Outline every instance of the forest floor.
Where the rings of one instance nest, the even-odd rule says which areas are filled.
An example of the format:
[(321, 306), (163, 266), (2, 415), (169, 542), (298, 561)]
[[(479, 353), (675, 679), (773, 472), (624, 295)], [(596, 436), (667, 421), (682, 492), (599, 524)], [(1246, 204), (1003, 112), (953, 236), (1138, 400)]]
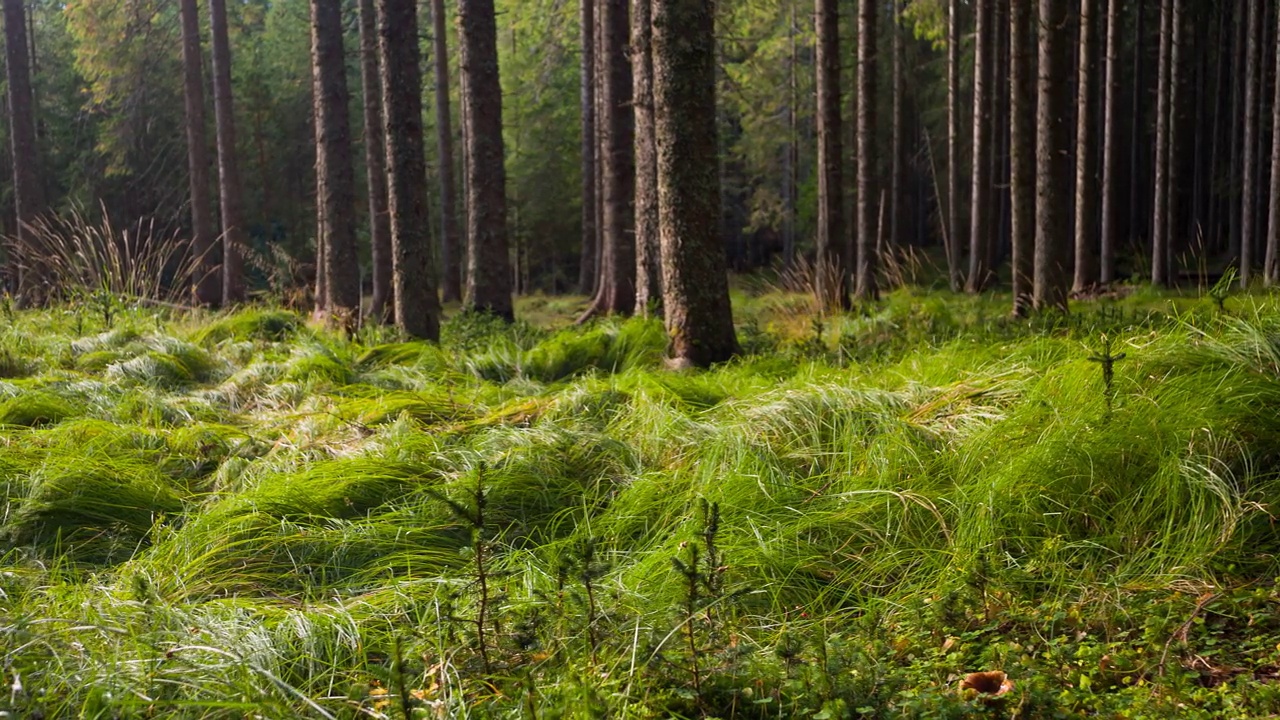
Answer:
[[(706, 373), (665, 372), (662, 324), (637, 319), (568, 327), (582, 299), (524, 298), (515, 327), (454, 315), (439, 346), (401, 342), (379, 329), (345, 340), (275, 308), (193, 316), (105, 305), (0, 315), (0, 718), (847, 717), (1273, 717), (1280, 713), (1280, 410), (1280, 297), (1260, 295), (1213, 300), (1146, 292), (1077, 304), (1070, 316), (1010, 321), (1007, 298), (896, 291), (870, 311), (819, 319), (803, 295), (735, 293), (744, 357)], [(1006, 672), (1011, 688), (983, 677), (975, 691), (960, 685), (974, 671)]]

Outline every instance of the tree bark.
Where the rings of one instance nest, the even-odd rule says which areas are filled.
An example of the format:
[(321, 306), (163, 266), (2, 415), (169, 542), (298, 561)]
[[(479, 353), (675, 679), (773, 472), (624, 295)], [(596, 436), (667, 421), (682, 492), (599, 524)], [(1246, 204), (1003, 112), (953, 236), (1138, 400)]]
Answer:
[(881, 201), (876, 175), (877, 159), (875, 151), (877, 99), (876, 74), (877, 41), (876, 5), (879, 0), (860, 0), (858, 21), (857, 130), (857, 177), (856, 220), (857, 232), (856, 255), (855, 296), (858, 300), (876, 300), (879, 294), (876, 275), (877, 265), (878, 208)]
[(502, 103), (496, 40), (496, 21), (493, 0), (459, 0), (462, 57), (461, 68), (465, 81), (464, 102), (466, 106), (468, 175), (467, 191), (468, 221), (468, 249), (465, 304), (469, 309), (492, 314), (509, 321), (514, 319), (511, 270), (508, 246)]
[[(203, 66), (200, 38), (197, 0), (180, 0), (180, 9), (182, 29), (185, 117), (188, 157), (189, 185), (192, 225), (192, 250), (201, 259), (198, 265), (198, 277), (194, 278), (196, 301), (203, 305), (216, 306), (221, 300), (222, 291), (214, 249), (215, 233), (209, 179), (209, 164), (206, 131)], [(11, 4), (21, 5), (21, 0), (6, 0), (6, 15)], [(26, 66), (26, 51), (24, 46), (22, 65)], [(34, 141), (34, 125), (30, 135)]]
[(702, 0), (652, 0), (655, 127), (657, 143), (664, 305), (672, 359), (675, 366), (705, 366), (729, 359), (738, 350), (729, 300), (725, 250), (719, 238), (720, 200), (718, 188), (714, 17), (712, 4)]
[(634, 0), (632, 7), (632, 53), (634, 88), (635, 148), (635, 217), (636, 285), (635, 313), (646, 317), (653, 306), (661, 302), (661, 257), (658, 201), (656, 140), (654, 130), (651, 0)]
[(442, 295), (446, 302), (459, 301), (462, 297), (461, 272), (461, 246), (458, 216), (456, 183), (454, 173), (454, 155), (452, 121), (450, 106), (450, 81), (448, 59), (448, 41), (444, 0), (431, 0), (432, 5), (435, 95), (439, 174), (441, 201), (441, 241)]
[[(34, 241), (27, 226), (44, 208), (44, 199), (39, 177), (35, 112), (31, 69), (29, 65), (28, 42), (24, 0), (3, 0), (10, 139), (13, 175), (17, 247), (16, 257), (9, 258), (10, 290), (21, 296), (27, 294), (29, 282), (39, 279), (28, 276), (25, 266), (31, 262)], [(203, 297), (200, 302), (210, 302)]]
[(971, 193), (969, 270), (966, 286), (967, 293), (978, 293), (985, 289), (989, 281), (991, 269), (988, 265), (993, 187), (991, 172), (992, 137), (993, 61), (994, 29), (992, 23), (992, 0), (977, 0), (975, 6), (975, 41), (973, 110), (972, 114), (973, 164)]
[(580, 23), (582, 50), (580, 68), (582, 206), (582, 243), (579, 274), (579, 293), (591, 294), (595, 286), (596, 256), (596, 139), (595, 116), (595, 39), (594, 0), (580, 0)]
[(890, 150), (890, 170), (888, 206), (888, 224), (887, 243), (890, 252), (895, 252), (903, 244), (902, 229), (902, 209), (904, 205), (905, 182), (904, 177), (904, 136), (905, 132), (904, 103), (905, 86), (904, 79), (904, 69), (905, 65), (901, 0), (893, 0), (891, 22), (891, 106), (890, 127), (891, 131)]
[(412, 0), (378, 0), (377, 5), (388, 192), (393, 268), (394, 319), (397, 326), (410, 337), (438, 340), (440, 309), (432, 263), (422, 117), (420, 61), (416, 1)]
[(363, 106), (364, 142), (372, 258), (372, 296), (368, 316), (374, 322), (385, 322), (391, 314), (394, 293), (392, 277), (393, 271), (391, 232), (387, 193), (387, 157), (382, 98), (381, 64), (379, 58), (379, 38), (374, 0), (358, 0)]
[[(1276, 52), (1276, 68), (1275, 87), (1272, 91), (1271, 122), (1271, 193), (1267, 227), (1267, 250), (1262, 266), (1263, 281), (1270, 287), (1280, 281), (1280, 51)], [(1276, 12), (1276, 44), (1280, 47), (1280, 12)]]
[(1152, 225), (1152, 283), (1157, 286), (1168, 286), (1166, 261), (1169, 230), (1170, 160), (1169, 149), (1170, 113), (1170, 67), (1173, 18), (1173, 0), (1162, 0), (1160, 18), (1160, 38), (1157, 80), (1157, 99), (1155, 147), (1154, 194)]
[(965, 239), (962, 227), (961, 169), (962, 155), (961, 141), (960, 34), (960, 0), (948, 0), (947, 56), (948, 155), (947, 181), (949, 245), (947, 249), (949, 278), (952, 291), (957, 292), (963, 288), (964, 280), (961, 266)]
[(323, 253), (327, 306), (324, 310), (333, 323), (348, 330), (354, 329), (359, 317), (360, 287), (356, 248), (354, 175), (348, 112), (349, 100), (345, 69), (341, 5), (330, 0), (310, 0), (312, 27), (312, 52), (316, 137), (317, 202), (322, 222), (324, 249)]
[(817, 298), (825, 310), (848, 308), (848, 251), (843, 240), (844, 219), (843, 214), (842, 139), (840, 101), (840, 74), (839, 21), (837, 0), (816, 0), (816, 67), (818, 154), (818, 174), (817, 258), (814, 269)]
[(1012, 252), (1013, 315), (1017, 317), (1025, 316), (1032, 305), (1036, 224), (1035, 212), (1036, 188), (1035, 164), (1036, 140), (1035, 95), (1036, 59), (1032, 28), (1032, 8), (1025, 2), (1014, 0), (1010, 5), (1010, 228)]
[(244, 224), (243, 191), (238, 163), (234, 105), (231, 74), (231, 57), (225, 0), (209, 0), (213, 69), (214, 98), (219, 176), (219, 191), (223, 231), (222, 236), (223, 259), (222, 268), (222, 305), (227, 306), (245, 301), (243, 249), (247, 245)]
[(1257, 165), (1259, 122), (1259, 100), (1261, 93), (1261, 65), (1259, 36), (1261, 27), (1259, 0), (1245, 0), (1248, 7), (1244, 93), (1244, 138), (1241, 185), (1242, 189), (1239, 275), (1241, 288), (1247, 288), (1252, 276), (1256, 224), (1255, 218), (1258, 193), (1257, 184)]
[(1264, 265), (1264, 281), (1269, 286), (1276, 284), (1280, 279), (1280, 212), (1280, 12), (1277, 12), (1277, 24), (1276, 28), (1277, 48), (1275, 64), (1277, 79), (1273, 104), (1271, 178), (1269, 204), (1269, 218)]
[(635, 110), (632, 106), (632, 74), (628, 51), (628, 40), (630, 31), (629, 0), (602, 0), (600, 18), (602, 43), (598, 49), (603, 66), (601, 90), (602, 95), (601, 142), (604, 199), (603, 210), (603, 231), (601, 247), (603, 276), (598, 279), (597, 291), (592, 305), (580, 320), (596, 314), (630, 314), (636, 306), (636, 242), (633, 232), (633, 210), (635, 199)]
[(1036, 232), (1033, 297), (1036, 308), (1067, 310), (1069, 242), (1069, 191), (1071, 179), (1071, 133), (1070, 129), (1071, 99), (1071, 50), (1066, 29), (1068, 25), (1068, 0), (1039, 0), (1039, 69), (1037, 121)]
[(1116, 183), (1117, 161), (1118, 96), (1120, 87), (1120, 64), (1119, 60), (1121, 19), (1120, 14), (1121, 0), (1107, 0), (1107, 31), (1105, 56), (1106, 68), (1106, 82), (1104, 102), (1102, 181), (1101, 198), (1101, 225), (1100, 280), (1103, 285), (1109, 285), (1115, 281), (1115, 249), (1117, 233)]
[(1094, 59), (1096, 51), (1095, 26), (1097, 18), (1097, 0), (1080, 0), (1077, 84), (1077, 119), (1075, 161), (1075, 258), (1073, 292), (1083, 292), (1098, 284), (1098, 254), (1095, 224), (1097, 203), (1095, 166), (1096, 139), (1094, 133), (1096, 74)]

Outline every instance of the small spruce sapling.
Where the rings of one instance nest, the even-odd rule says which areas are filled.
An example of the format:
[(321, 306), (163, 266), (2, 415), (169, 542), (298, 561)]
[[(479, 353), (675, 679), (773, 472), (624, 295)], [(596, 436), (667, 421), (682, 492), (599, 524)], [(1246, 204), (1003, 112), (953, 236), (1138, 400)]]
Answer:
[(1113, 409), (1114, 401), (1114, 392), (1113, 388), (1114, 376), (1114, 366), (1116, 362), (1125, 359), (1126, 353), (1113, 353), (1113, 340), (1104, 333), (1101, 337), (1101, 350), (1090, 357), (1089, 360), (1097, 363), (1101, 366), (1104, 384), (1105, 400), (1108, 413)]
[(487, 634), (493, 600), (490, 594), (490, 582), (492, 575), (488, 554), (490, 547), (486, 514), (488, 493), (485, 484), (485, 468), (482, 463), (474, 472), (475, 486), (467, 492), (468, 497), (462, 503), (439, 492), (428, 491), (435, 497), (445, 503), (456, 517), (470, 528), (475, 584), (478, 592), (476, 617), (474, 621), (477, 634), (477, 643), (483, 669), (486, 674), (492, 669), (489, 653), (489, 641)]

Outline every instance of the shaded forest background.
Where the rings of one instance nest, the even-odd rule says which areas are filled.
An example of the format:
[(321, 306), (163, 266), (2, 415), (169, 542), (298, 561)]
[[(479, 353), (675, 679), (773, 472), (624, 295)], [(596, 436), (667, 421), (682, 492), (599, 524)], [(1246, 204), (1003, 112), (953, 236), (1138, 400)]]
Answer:
[[(1173, 280), (1216, 272), (1240, 255), (1242, 235), (1260, 266), (1267, 222), (1274, 99), (1275, 3), (1169, 0), (1163, 10), (1177, 14), (1173, 111), (1165, 116), (1160, 96), (1163, 23), (1160, 2), (1117, 2), (1117, 110), (1112, 131), (1119, 135), (1114, 199), (1120, 209), (1114, 237), (1118, 279), (1153, 277), (1151, 241), (1157, 218), (1168, 217)], [(38, 148), (39, 185), (49, 208), (62, 213), (77, 208), (95, 222), (104, 209), (121, 228), (145, 217), (182, 232), (189, 223), (180, 10), (175, 0), (30, 0), (26, 3)], [(934, 250), (927, 256), (943, 265), (942, 246), (954, 235), (953, 264), (961, 264), (974, 207), (989, 212), (992, 267), (1003, 270), (1010, 250), (1008, 1), (912, 0), (896, 15), (890, 2), (877, 13), (876, 175), (884, 194), (872, 200), (879, 244)], [(717, 4), (718, 112), (723, 240), (731, 269), (747, 271), (813, 255), (819, 192), (814, 3), (798, 0), (724, 0)], [(518, 293), (577, 291), (582, 251), (581, 32), (578, 3), (565, 0), (497, 0), (496, 10), (502, 90), (513, 286)], [(315, 149), (308, 3), (303, 0), (249, 0), (228, 5), (232, 66), (251, 288), (263, 291), (272, 275), (290, 275), (299, 287), (315, 268)], [(1063, 30), (1071, 40), (1072, 127), (1091, 127), (1090, 165), (1083, 171), (1095, 204), (1102, 187), (1107, 2), (1070, 0)], [(857, 36), (855, 2), (839, 2), (843, 178), (854, 178)], [(432, 7), (420, 8), (425, 129), (432, 223), (441, 220), (432, 51)], [(355, 1), (342, 3), (353, 139), (364, 141), (358, 15)], [(1160, 213), (1156, 159), (1162, 117), (1173, 118), (1173, 204)], [(455, 3), (444, 3), (450, 51), (452, 132), (461, 134)], [(990, 145), (975, 164), (974, 99), (988, 104)], [(0, 228), (12, 235), (16, 227), (11, 183), (0, 182)], [(956, 62), (958, 128), (949, 128), (948, 61)], [(370, 277), (369, 222), (358, 222), (366, 292)], [(207, 98), (213, 98), (207, 18), (201, 21)], [(854, 182), (842, 184), (843, 218), (854, 218)], [(12, 178), (11, 144), (0, 142), (0, 177)], [(1091, 12), (1092, 46), (1080, 36), (1082, 11)], [(1102, 234), (1100, 212), (1095, 206), (1079, 216)], [(1094, 75), (1080, 93), (1082, 51)], [(364, 186), (355, 193), (362, 219), (368, 216)], [(211, 100), (207, 118), (211, 159), (214, 123)], [(365, 163), (356, 161), (358, 183), (368, 182)], [(454, 175), (463, 176), (461, 153), (456, 153)], [(984, 76), (996, 90), (978, 95)], [(947, 182), (953, 161), (961, 183)], [(991, 42), (986, 71), (978, 65)]]

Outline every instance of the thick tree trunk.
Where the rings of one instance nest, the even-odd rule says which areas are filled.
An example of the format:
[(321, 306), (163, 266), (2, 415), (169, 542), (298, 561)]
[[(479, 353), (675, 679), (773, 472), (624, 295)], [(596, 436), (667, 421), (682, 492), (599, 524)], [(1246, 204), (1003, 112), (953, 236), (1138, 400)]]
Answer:
[(961, 166), (962, 159), (961, 136), (960, 37), (960, 0), (948, 0), (947, 50), (947, 65), (948, 147), (947, 180), (949, 245), (947, 249), (949, 278), (952, 291), (957, 292), (963, 288), (964, 282), (961, 266), (965, 245), (965, 233), (962, 227)]
[(1070, 211), (1071, 155), (1071, 82), (1071, 46), (1069, 42), (1068, 0), (1039, 0), (1039, 70), (1037, 119), (1036, 232), (1033, 299), (1036, 308), (1067, 310)]
[(658, 202), (656, 141), (654, 130), (651, 0), (634, 0), (632, 7), (632, 35), (631, 39), (634, 85), (635, 151), (635, 217), (636, 285), (635, 312), (639, 315), (647, 315), (653, 306), (661, 303), (661, 256)]
[(991, 269), (988, 265), (992, 209), (994, 192), (991, 174), (993, 82), (995, 32), (992, 21), (992, 8), (994, 0), (977, 0), (975, 7), (975, 41), (973, 110), (972, 114), (973, 164), (971, 193), (969, 270), (965, 289), (971, 293), (978, 293), (985, 289), (990, 279)]
[(579, 321), (596, 314), (629, 314), (635, 307), (636, 250), (633, 229), (633, 204), (635, 200), (635, 111), (632, 105), (632, 75), (628, 52), (630, 25), (628, 6), (630, 0), (603, 0), (600, 7), (601, 43), (598, 49), (602, 67), (600, 128), (602, 132), (600, 151), (603, 176), (603, 232), (601, 247), (603, 275), (598, 279), (596, 294), (592, 305)]
[(1118, 123), (1118, 96), (1120, 85), (1120, 10), (1121, 0), (1107, 0), (1107, 30), (1105, 55), (1106, 69), (1106, 82), (1104, 103), (1102, 183), (1101, 194), (1101, 227), (1100, 280), (1103, 285), (1108, 285), (1115, 281), (1115, 251), (1117, 232), (1116, 184), (1117, 158), (1116, 136)]
[(725, 251), (719, 237), (720, 200), (717, 170), (717, 143), (714, 18), (712, 5), (704, 0), (652, 0), (655, 127), (657, 140), (664, 307), (673, 363), (678, 366), (705, 366), (728, 359), (738, 350), (729, 299)]
[(248, 242), (244, 226), (243, 192), (238, 163), (234, 103), (232, 88), (230, 47), (225, 0), (209, 0), (214, 82), (214, 98), (219, 175), (219, 185), (223, 233), (222, 238), (223, 257), (222, 270), (222, 304), (226, 306), (245, 301), (243, 250)]
[(876, 300), (879, 294), (877, 284), (877, 244), (880, 195), (876, 176), (877, 160), (875, 151), (876, 135), (877, 90), (876, 85), (877, 72), (876, 5), (879, 0), (860, 0), (858, 22), (858, 59), (857, 90), (858, 102), (856, 143), (857, 147), (856, 250), (855, 297), (860, 300)]
[[(188, 155), (189, 187), (192, 223), (192, 251), (201, 260), (198, 265), (199, 277), (194, 278), (196, 302), (205, 305), (217, 305), (221, 299), (222, 291), (214, 249), (215, 232), (209, 180), (209, 164), (206, 132), (203, 66), (200, 38), (197, 0), (180, 0), (183, 46), (185, 119)], [(6, 0), (6, 14), (10, 4), (21, 4), (21, 0)], [(23, 48), (23, 63), (25, 67), (25, 48)], [(30, 135), (34, 140), (34, 125)]]
[[(34, 241), (25, 224), (31, 222), (44, 209), (44, 199), (39, 177), (35, 113), (31, 69), (29, 65), (27, 27), (25, 20), (24, 0), (3, 0), (10, 140), (12, 158), (16, 228), (18, 250), (15, 257), (9, 257), (10, 290), (22, 296), (30, 289), (27, 285), (38, 278), (27, 277), (24, 268), (32, 259), (29, 255)], [(211, 298), (200, 297), (201, 302), (212, 302)]]
[(465, 78), (465, 96), (467, 131), (466, 153), (469, 169), (467, 193), (468, 249), (465, 302), (468, 308), (513, 321), (512, 278), (508, 246), (502, 103), (496, 40), (496, 21), (493, 0), (459, 0), (462, 60), (462, 74)]
[(1095, 222), (1097, 203), (1097, 185), (1094, 165), (1097, 141), (1094, 132), (1096, 73), (1094, 65), (1096, 50), (1095, 28), (1097, 17), (1097, 0), (1080, 0), (1077, 84), (1077, 106), (1075, 198), (1075, 257), (1073, 291), (1082, 292), (1098, 284), (1098, 255)]
[(1010, 227), (1012, 254), (1013, 314), (1018, 317), (1025, 316), (1032, 305), (1036, 227), (1035, 208), (1036, 178), (1035, 174), (1036, 146), (1035, 89), (1036, 47), (1033, 38), (1032, 8), (1025, 2), (1014, 0), (1010, 5)]
[(817, 41), (815, 57), (817, 100), (818, 170), (817, 258), (815, 264), (815, 288), (819, 302), (826, 310), (848, 308), (849, 254), (844, 239), (841, 114), (840, 109), (840, 57), (838, 0), (816, 0), (816, 25)]
[(580, 258), (579, 293), (592, 294), (596, 284), (597, 248), (596, 152), (595, 47), (595, 0), (580, 0), (580, 23), (582, 50), (580, 67), (581, 77), (581, 128), (582, 206), (582, 246)]
[(441, 201), (441, 242), (442, 294), (446, 303), (462, 299), (461, 270), (461, 246), (457, 202), (457, 192), (454, 171), (454, 150), (449, 88), (448, 41), (444, 0), (431, 0), (432, 4), (435, 95), (439, 174)]
[(323, 260), (327, 301), (325, 312), (338, 326), (351, 330), (357, 325), (360, 307), (360, 279), (356, 248), (354, 175), (348, 112), (349, 96), (346, 82), (341, 5), (327, 0), (311, 0), (313, 81), (315, 110), (317, 199), (324, 243)]
[(1244, 93), (1244, 138), (1241, 185), (1242, 189), (1239, 275), (1242, 288), (1247, 288), (1252, 276), (1256, 224), (1255, 218), (1258, 195), (1257, 182), (1257, 166), (1259, 123), (1259, 99), (1261, 95), (1261, 65), (1259, 36), (1263, 9), (1259, 5), (1261, 0), (1245, 0), (1248, 7)]
[(382, 84), (379, 54), (379, 38), (374, 0), (359, 0), (358, 4), (361, 51), (361, 73), (363, 96), (364, 141), (373, 273), (372, 296), (368, 317), (375, 322), (383, 322), (390, 318), (394, 292), (392, 281), (393, 268), (390, 221), (388, 210), (386, 162), (387, 158), (382, 99)]
[(381, 80), (385, 129), (388, 196), (393, 264), (394, 316), (396, 325), (410, 337), (438, 340), (440, 309), (432, 264), (422, 117), (420, 61), (416, 1), (412, 0), (377, 0)]

